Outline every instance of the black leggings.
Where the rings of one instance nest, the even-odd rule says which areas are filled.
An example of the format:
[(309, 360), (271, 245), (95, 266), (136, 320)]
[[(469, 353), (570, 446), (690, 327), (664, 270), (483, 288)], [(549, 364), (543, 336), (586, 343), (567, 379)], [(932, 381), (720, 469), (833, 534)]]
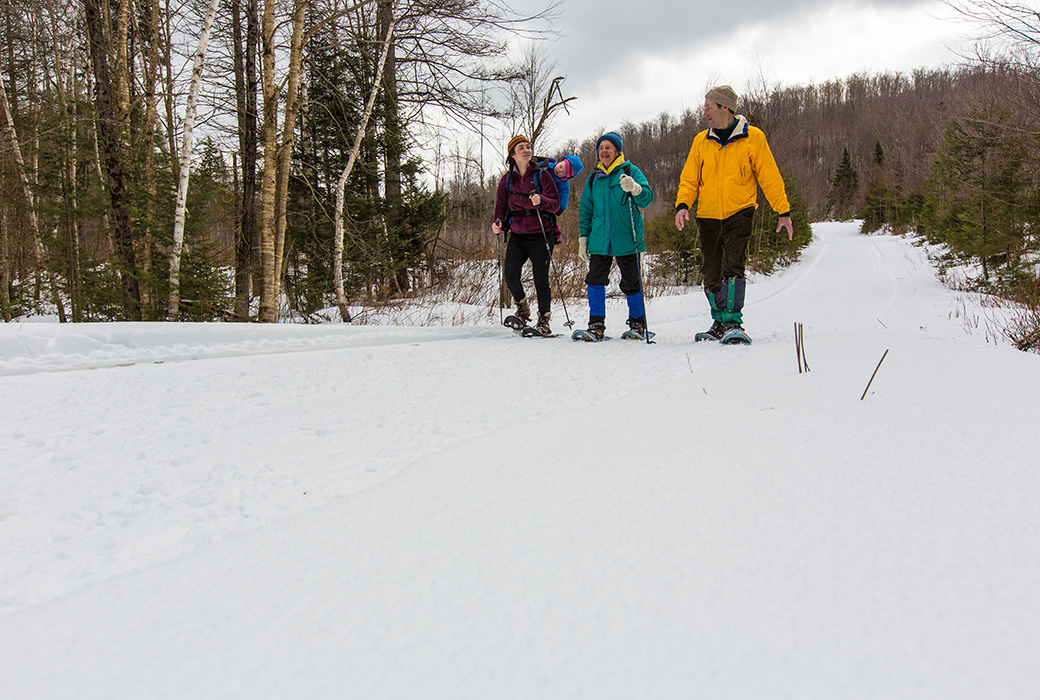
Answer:
[(551, 257), (551, 247), (554, 243), (553, 236), (549, 233), (547, 246), (546, 238), (539, 234), (530, 235), (512, 233), (509, 238), (504, 261), (504, 275), (507, 287), (516, 301), (522, 300), (526, 296), (521, 279), (523, 265), (530, 258), (532, 265), (532, 270), (537, 296), (539, 314), (548, 313), (551, 309), (550, 265)]

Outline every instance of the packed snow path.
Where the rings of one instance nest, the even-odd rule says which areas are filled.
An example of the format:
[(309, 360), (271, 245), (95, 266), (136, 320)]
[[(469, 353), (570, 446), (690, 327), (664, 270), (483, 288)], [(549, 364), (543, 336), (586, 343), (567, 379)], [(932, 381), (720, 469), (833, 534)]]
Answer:
[[(658, 343), (521, 339), (496, 325), (430, 328), (160, 324), (10, 324), (0, 327), (0, 401), (6, 408), (0, 443), (0, 694), (5, 698), (745, 698), (1015, 698), (1040, 696), (1034, 661), (1040, 657), (1040, 520), (1036, 430), (1040, 359), (994, 343), (981, 310), (937, 283), (922, 251), (903, 238), (858, 236), (854, 224), (822, 224), (799, 265), (749, 285), (745, 324), (756, 342), (748, 348), (690, 342), (710, 322), (702, 293), (650, 300), (647, 316)], [(792, 327), (803, 322), (810, 373), (798, 374)], [(624, 310), (609, 306), (608, 333), (624, 330)], [(859, 398), (885, 349), (890, 351), (864, 401)], [(587, 309), (571, 303), (569, 313), (583, 326)]]

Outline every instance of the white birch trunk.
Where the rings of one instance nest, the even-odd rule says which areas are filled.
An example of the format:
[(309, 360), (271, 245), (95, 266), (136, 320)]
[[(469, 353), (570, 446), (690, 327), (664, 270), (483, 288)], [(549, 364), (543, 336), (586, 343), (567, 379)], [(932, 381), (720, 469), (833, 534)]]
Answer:
[(342, 172), (338, 182), (334, 221), (334, 282), (338, 308), (343, 322), (350, 322), (351, 318), (347, 307), (342, 268), (343, 261), (344, 229), (343, 220), (345, 189), (349, 177), (358, 156), (361, 145), (382, 81), (382, 76), (391, 45), (391, 42), (397, 19), (391, 6), (391, 20), (388, 27), (374, 83), (346, 166)]
[(189, 181), (195, 114), (203, 69), (205, 55), (211, 28), (221, 0), (211, 0), (204, 22), (195, 56), (194, 65), (183, 126), (183, 141), (180, 156), (180, 174), (174, 216), (173, 243), (170, 258), (170, 290), (168, 310), (168, 320), (176, 320), (179, 312), (179, 284), (181, 256), (183, 244), (186, 209), (186, 199)]
[(11, 146), (17, 166), (17, 171), (22, 187), (27, 207), (30, 227), (38, 250), (42, 248), (42, 244), (32, 188), (27, 169), (18, 138), (4, 83), (0, 79), (0, 107), (3, 111), (3, 129), (7, 136)]

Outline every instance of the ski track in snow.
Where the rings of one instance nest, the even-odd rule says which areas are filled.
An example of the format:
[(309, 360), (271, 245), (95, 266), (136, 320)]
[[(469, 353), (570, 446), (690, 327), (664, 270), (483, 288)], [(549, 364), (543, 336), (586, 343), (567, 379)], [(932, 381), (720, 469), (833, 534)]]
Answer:
[[(233, 624), (258, 615), (287, 636), (271, 643), (299, 669), (328, 641), (346, 660), (339, 673), (357, 674), (359, 697), (483, 697), (504, 673), (516, 686), (498, 697), (635, 697), (638, 693), (588, 695), (588, 688), (640, 689), (633, 679), (671, 678), (677, 687), (743, 688), (743, 697), (829, 697), (869, 681), (875, 697), (954, 698), (966, 658), (953, 654), (934, 664), (948, 680), (917, 697), (905, 691), (899, 661), (960, 634), (949, 618), (965, 598), (1027, 600), (1025, 580), (1007, 581), (1022, 543), (1038, 533), (1009, 529), (1029, 516), (1017, 464), (1034, 448), (1008, 427), (953, 424), (903, 401), (856, 402), (883, 351), (898, 343), (872, 390), (930, 396), (938, 407), (958, 404), (957, 378), (981, 371), (990, 341), (959, 318), (958, 299), (928, 274), (925, 252), (902, 237), (860, 237), (850, 224), (825, 223), (796, 266), (748, 285), (745, 321), (754, 345), (739, 348), (691, 342), (711, 322), (702, 292), (651, 299), (646, 310), (657, 343), (522, 339), (495, 325), (445, 328), (195, 324), (10, 324), (0, 328), (0, 402), (10, 408), (0, 438), (0, 487), (0, 657), (17, 650), (2, 621), (32, 628), (30, 649), (46, 649), (46, 632), (34, 623), (64, 619), (78, 605), (128, 666), (90, 655), (87, 642), (62, 648), (79, 674), (123, 672), (122, 683), (150, 697), (229, 697), (265, 689), (268, 697), (341, 697), (319, 674), (282, 676), (264, 664), (255, 635), (189, 626), (169, 630), (171, 647), (190, 655), (196, 674), (220, 682), (202, 692), (147, 650), (120, 648), (119, 626), (105, 617), (127, 591), (191, 565), (212, 575), (199, 619), (227, 616)], [(700, 433), (727, 430), (715, 417), (735, 417), (749, 438), (724, 465), (693, 452)], [(816, 668), (809, 660), (848, 647), (852, 659), (860, 651), (846, 633), (857, 628), (873, 630), (877, 656), (861, 667)], [(132, 628), (165, 625), (164, 606), (193, 606), (158, 590), (128, 599)], [(1020, 656), (1000, 656), (995, 692), (1020, 689)], [(538, 587), (556, 576), (562, 587), (547, 600), (511, 600), (512, 585)], [(797, 375), (793, 336), (793, 323), (804, 322), (809, 375)], [(608, 299), (608, 334), (619, 335), (625, 324), (623, 301)], [(1007, 393), (996, 391), (972, 407), (987, 416), (1000, 415)], [(562, 660), (576, 653), (600, 675), (572, 675)], [(300, 546), (309, 557), (306, 576), (283, 573)], [(959, 350), (937, 367), (931, 343), (952, 340)], [(139, 666), (171, 682), (160, 690), (126, 671)], [(515, 636), (528, 627), (549, 635), (542, 651)], [(922, 492), (921, 482), (971, 484), (963, 491)], [(356, 564), (375, 567), (388, 592), (375, 591)], [(399, 675), (367, 655), (380, 652), (412, 670)], [(740, 658), (762, 654), (761, 675), (748, 678)], [(907, 621), (926, 620), (928, 632), (907, 640)], [(620, 631), (601, 618), (618, 600)], [(329, 609), (311, 606), (311, 585), (333, 587), (317, 591)], [(704, 632), (691, 643), (690, 615), (700, 619)], [(879, 599), (862, 607), (856, 596), (862, 587)], [(417, 676), (431, 680), (423, 695), (408, 683)], [(508, 660), (533, 663), (521, 679)], [(988, 464), (994, 444), (1012, 456)], [(580, 327), (586, 306), (567, 305)], [(387, 552), (379, 562), (364, 558), (373, 547)], [(272, 553), (257, 576), (258, 550)], [(33, 668), (49, 665), (36, 656), (20, 660)], [(961, 548), (990, 558), (966, 562)], [(1034, 606), (1021, 609), (1024, 619), (1040, 619)], [(661, 401), (677, 409), (664, 416), (654, 409)], [(941, 466), (927, 455), (949, 449)], [(354, 625), (377, 638), (348, 635)], [(660, 666), (681, 657), (689, 668)], [(20, 676), (0, 670), (0, 685)], [(252, 671), (225, 679), (226, 668)], [(936, 596), (935, 580), (953, 586)], [(1024, 387), (1011, 401), (1030, 402)], [(702, 585), (691, 597), (682, 582)]]

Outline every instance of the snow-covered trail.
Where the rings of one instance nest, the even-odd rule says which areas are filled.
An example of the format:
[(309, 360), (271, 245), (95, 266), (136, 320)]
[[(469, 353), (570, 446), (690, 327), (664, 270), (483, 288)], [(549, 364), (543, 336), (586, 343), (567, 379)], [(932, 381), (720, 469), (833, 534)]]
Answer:
[[(649, 306), (658, 344), (522, 340), (499, 328), (271, 328), (274, 351), (260, 328), (169, 326), (139, 336), (118, 326), (0, 328), (0, 403), (15, 407), (0, 436), (0, 535), (0, 686), (14, 698), (114, 697), (615, 698), (647, 697), (962, 698), (1036, 696), (1040, 520), (1035, 511), (1039, 361), (964, 332), (960, 298), (937, 285), (922, 252), (899, 238), (858, 236), (851, 225), (823, 224), (801, 264), (749, 286), (747, 324), (757, 342), (744, 349), (689, 342), (709, 322), (702, 294), (656, 299)], [(791, 326), (804, 321), (812, 373), (797, 373)], [(884, 349), (891, 350), (865, 402), (858, 399)], [(19, 347), (44, 349), (9, 353), (11, 332), (26, 333)], [(90, 371), (107, 355), (128, 365)], [(623, 310), (611, 307), (610, 329), (623, 326)]]

